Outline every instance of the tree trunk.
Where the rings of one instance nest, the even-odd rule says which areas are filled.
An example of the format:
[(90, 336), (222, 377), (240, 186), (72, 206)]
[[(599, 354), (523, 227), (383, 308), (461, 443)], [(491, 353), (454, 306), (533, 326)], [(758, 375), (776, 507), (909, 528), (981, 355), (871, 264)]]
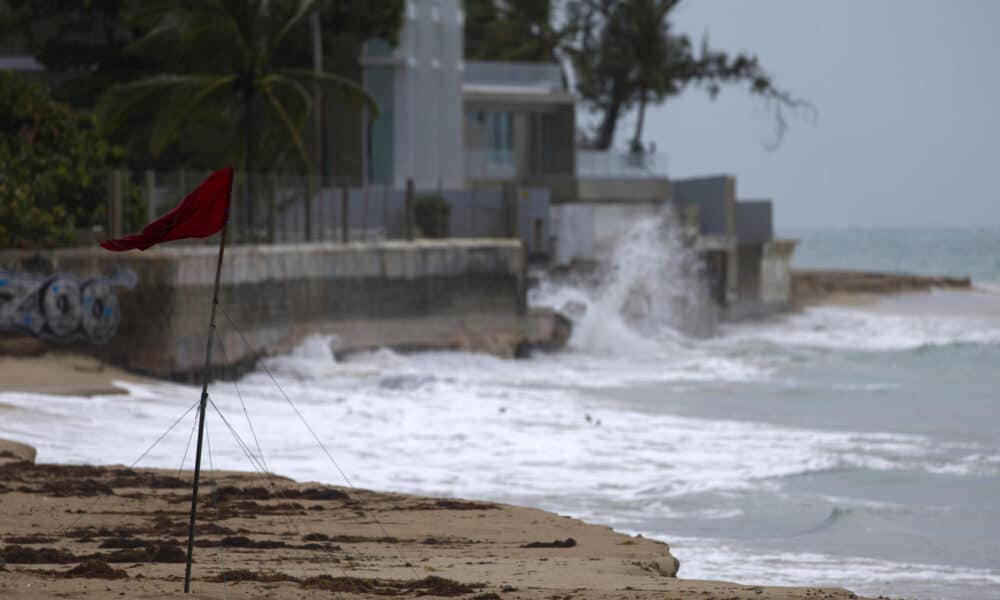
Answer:
[(600, 150), (606, 150), (612, 145), (622, 102), (613, 99), (612, 102), (605, 108), (601, 123), (598, 129), (598, 136), (596, 142), (596, 148)]
[(641, 140), (642, 132), (644, 124), (644, 114), (647, 102), (646, 91), (640, 89), (638, 118), (637, 121), (633, 139), (631, 143), (631, 150), (636, 153), (642, 149)]
[(613, 85), (610, 101), (604, 109), (604, 114), (600, 125), (598, 129), (598, 136), (596, 142), (597, 149), (602, 150), (607, 150), (612, 146), (617, 125), (623, 107), (627, 99), (627, 94), (623, 91), (624, 85), (620, 80), (616, 80)]

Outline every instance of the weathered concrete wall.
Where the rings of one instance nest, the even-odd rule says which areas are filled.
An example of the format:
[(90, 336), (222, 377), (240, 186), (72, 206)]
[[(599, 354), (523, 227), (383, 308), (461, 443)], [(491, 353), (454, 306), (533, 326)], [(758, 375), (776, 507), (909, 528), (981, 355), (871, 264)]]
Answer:
[(773, 206), (771, 200), (741, 200), (736, 203), (735, 208), (736, 237), (737, 243), (742, 245), (751, 244), (761, 244), (770, 241), (773, 237)]
[[(261, 354), (284, 351), (308, 333), (326, 333), (340, 336), (339, 351), (386, 346), (413, 348), (460, 348), (512, 355), (526, 342), (540, 341), (555, 328), (551, 315), (527, 315), (524, 297), (524, 250), (517, 240), (452, 240), (437, 241), (254, 246), (235, 246), (226, 249), (220, 302), (222, 309), (217, 318), (219, 342), (212, 363), (220, 367), (244, 364)], [(158, 376), (180, 376), (197, 371), (203, 365), (217, 248), (203, 245), (174, 245), (143, 252), (115, 254), (98, 249), (67, 249), (42, 253), (0, 252), (0, 266), (12, 272), (69, 273), (82, 277), (130, 269), (138, 280), (133, 289), (117, 289), (121, 321), (117, 334), (106, 343), (91, 350), (131, 370)], [(241, 329), (256, 351), (243, 342), (236, 328)]]
[(762, 304), (769, 310), (786, 310), (791, 307), (792, 297), (792, 283), (791, 259), (797, 242), (793, 240), (774, 240), (764, 245), (761, 263), (761, 284), (760, 295)]
[(728, 320), (738, 320), (763, 317), (774, 313), (788, 310), (792, 305), (791, 258), (796, 244), (795, 240), (773, 240), (763, 244), (745, 244), (738, 247), (736, 253), (740, 262), (738, 272), (739, 280), (737, 297), (726, 305), (723, 316)]
[(720, 175), (672, 180), (672, 199), (678, 206), (693, 205), (698, 206), (701, 235), (733, 235), (736, 230), (736, 181), (734, 176)]

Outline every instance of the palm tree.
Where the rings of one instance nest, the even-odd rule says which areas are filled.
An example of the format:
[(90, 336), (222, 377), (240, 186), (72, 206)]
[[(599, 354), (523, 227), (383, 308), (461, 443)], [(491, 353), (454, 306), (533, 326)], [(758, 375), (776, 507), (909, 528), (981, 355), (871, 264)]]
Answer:
[[(130, 23), (145, 32), (126, 51), (142, 56), (170, 57), (171, 70), (112, 87), (99, 101), (98, 116), (106, 130), (113, 130), (137, 114), (150, 114), (149, 143), (152, 156), (158, 156), (177, 141), (185, 127), (200, 129), (205, 142), (214, 142), (249, 174), (257, 168), (260, 147), (271, 149), (270, 164), (292, 155), (309, 177), (314, 169), (301, 133), (313, 106), (313, 86), (343, 95), (377, 115), (377, 105), (360, 85), (344, 77), (303, 67), (301, 45), (308, 38), (307, 17), (316, 7), (316, 0), (301, 0), (295, 5), (289, 1), (245, 0), (144, 0), (130, 17)], [(249, 177), (246, 188), (247, 219), (252, 224), (252, 183)]]

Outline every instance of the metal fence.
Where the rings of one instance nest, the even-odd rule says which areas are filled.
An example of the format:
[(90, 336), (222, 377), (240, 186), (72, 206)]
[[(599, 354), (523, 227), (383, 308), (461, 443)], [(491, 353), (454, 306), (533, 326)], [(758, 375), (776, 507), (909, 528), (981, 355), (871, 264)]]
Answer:
[[(230, 214), (230, 234), (235, 243), (348, 242), (413, 239), (425, 236), (416, 217), (416, 205), (425, 198), (438, 197), (449, 205), (447, 237), (522, 238), (530, 255), (548, 255), (550, 246), (549, 209), (550, 199), (548, 190), (519, 188), (513, 185), (459, 189), (399, 189), (384, 185), (361, 185), (353, 180), (324, 181), (317, 177), (263, 173), (249, 177), (243, 172), (235, 177)], [(209, 172), (183, 171), (134, 173), (116, 172), (111, 175), (111, 205), (115, 203), (116, 178), (134, 187), (141, 181), (141, 198), (148, 222), (169, 211), (207, 176)], [(121, 234), (121, 219), (115, 220), (115, 214), (135, 213), (134, 208), (109, 206), (109, 235)], [(117, 202), (138, 202), (137, 196), (119, 193)]]

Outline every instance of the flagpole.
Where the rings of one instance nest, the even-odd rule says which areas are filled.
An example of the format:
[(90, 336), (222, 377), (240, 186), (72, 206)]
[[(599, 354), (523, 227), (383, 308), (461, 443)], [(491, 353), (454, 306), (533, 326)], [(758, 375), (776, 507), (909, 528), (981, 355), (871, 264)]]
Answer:
[(226, 223), (222, 227), (215, 279), (213, 297), (207, 344), (205, 366), (203, 376), (203, 384), (200, 402), (198, 432), (190, 518), (189, 535), (188, 539), (184, 586), (184, 593), (190, 593), (190, 585), (195, 525), (204, 429), (206, 409), (208, 394), (207, 390), (209, 379), (213, 342), (216, 328), (215, 322), (220, 284), (221, 273), (227, 230)]

